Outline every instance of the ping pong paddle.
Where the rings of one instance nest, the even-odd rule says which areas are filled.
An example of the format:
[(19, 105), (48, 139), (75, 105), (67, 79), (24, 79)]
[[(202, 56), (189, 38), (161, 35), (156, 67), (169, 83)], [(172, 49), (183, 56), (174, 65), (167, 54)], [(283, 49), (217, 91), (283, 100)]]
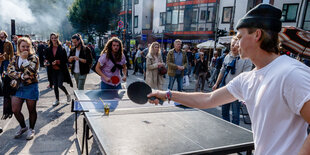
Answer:
[(112, 84), (118, 84), (120, 80), (118, 76), (112, 76), (111, 78)]
[(148, 98), (147, 95), (152, 92), (152, 90), (150, 86), (144, 82), (137, 81), (130, 84), (127, 90), (127, 94), (130, 100), (138, 104), (143, 104), (147, 103), (148, 99), (153, 100), (158, 99), (160, 104), (162, 105), (163, 104), (163, 100), (160, 99), (155, 97)]

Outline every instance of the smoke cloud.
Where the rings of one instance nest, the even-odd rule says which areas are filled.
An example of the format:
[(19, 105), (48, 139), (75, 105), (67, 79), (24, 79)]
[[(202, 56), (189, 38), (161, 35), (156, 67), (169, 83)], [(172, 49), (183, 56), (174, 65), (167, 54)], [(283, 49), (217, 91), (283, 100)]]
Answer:
[(0, 0), (0, 29), (5, 30), (9, 35), (11, 32), (11, 19), (15, 19), (16, 27), (16, 34), (23, 34), (21, 35), (29, 34), (33, 34), (35, 35), (33, 39), (42, 40), (46, 40), (51, 32), (59, 32), (62, 27), (62, 23), (67, 20), (68, 6), (72, 4), (73, 0)]

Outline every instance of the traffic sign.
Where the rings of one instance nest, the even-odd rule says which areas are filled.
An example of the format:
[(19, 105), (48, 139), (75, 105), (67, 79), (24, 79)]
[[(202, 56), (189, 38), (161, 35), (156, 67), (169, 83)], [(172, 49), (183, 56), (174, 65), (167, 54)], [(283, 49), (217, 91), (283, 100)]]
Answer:
[(120, 20), (118, 23), (119, 28), (123, 28), (124, 26), (124, 22)]
[(136, 40), (134, 39), (130, 39), (130, 45), (135, 45), (136, 44)]
[(235, 35), (235, 31), (234, 30), (230, 30), (229, 35), (231, 36)]
[(142, 40), (145, 41), (147, 40), (147, 35), (146, 34), (142, 34), (141, 37)]

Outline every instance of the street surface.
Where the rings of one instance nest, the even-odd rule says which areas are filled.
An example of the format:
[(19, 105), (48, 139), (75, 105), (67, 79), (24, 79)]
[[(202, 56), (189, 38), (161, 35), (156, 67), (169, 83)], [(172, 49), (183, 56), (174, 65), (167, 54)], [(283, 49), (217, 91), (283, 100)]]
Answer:
[[(65, 95), (60, 89), (60, 98), (61, 104), (55, 107), (51, 104), (55, 101), (55, 97), (53, 89), (47, 89), (48, 82), (45, 68), (40, 68), (40, 74), (39, 86), (40, 92), (40, 98), (37, 104), (37, 112), (38, 116), (35, 128), (35, 136), (33, 140), (27, 141), (25, 133), (20, 139), (15, 139), (13, 138), (19, 127), (18, 123), (14, 117), (14, 116), (10, 119), (4, 120), (0, 120), (0, 127), (2, 127), (4, 131), (0, 135), (0, 154), (28, 154), (41, 155), (68, 154), (72, 155), (81, 154), (80, 146), (82, 139), (82, 117), (79, 117), (78, 122), (78, 135), (75, 134), (74, 117), (75, 119), (74, 113), (71, 112), (71, 104), (67, 104)], [(100, 77), (94, 73), (90, 73), (87, 77), (85, 88), (87, 90), (99, 89)], [(143, 80), (143, 76), (141, 74), (135, 75), (131, 75), (133, 70), (129, 70), (129, 77), (127, 78), (127, 82), (122, 84), (124, 86), (128, 85), (133, 82), (139, 80)], [(94, 143), (92, 138), (89, 142), (89, 150), (90, 154), (100, 154), (99, 150), (95, 142)], [(221, 116), (220, 106), (216, 108), (203, 110), (220, 118)], [(192, 80), (189, 86), (184, 88), (184, 90), (190, 92), (194, 91), (196, 81)], [(73, 90), (77, 88), (73, 77), (74, 88), (71, 88), (68, 84), (63, 83), (70, 93), (72, 98), (74, 97)], [(28, 114), (26, 104), (24, 103), (22, 111), (26, 120), (26, 124), (28, 125)], [(242, 117), (240, 117), (240, 125), (250, 130), (250, 125), (244, 123)], [(0, 100), (0, 116), (2, 116), (2, 97)], [(168, 81), (168, 77), (166, 77), (165, 83), (163, 88), (167, 89)], [(212, 90), (207, 87), (207, 82), (205, 88), (206, 93)], [(174, 90), (177, 85), (175, 81)], [(77, 138), (79, 138), (79, 144)]]

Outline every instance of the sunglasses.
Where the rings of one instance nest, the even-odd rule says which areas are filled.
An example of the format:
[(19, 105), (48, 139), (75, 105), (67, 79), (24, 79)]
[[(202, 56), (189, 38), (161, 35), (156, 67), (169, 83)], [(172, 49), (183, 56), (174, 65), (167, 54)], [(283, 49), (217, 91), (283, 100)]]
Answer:
[(6, 37), (4, 36), (0, 36), (1, 39), (4, 39)]

